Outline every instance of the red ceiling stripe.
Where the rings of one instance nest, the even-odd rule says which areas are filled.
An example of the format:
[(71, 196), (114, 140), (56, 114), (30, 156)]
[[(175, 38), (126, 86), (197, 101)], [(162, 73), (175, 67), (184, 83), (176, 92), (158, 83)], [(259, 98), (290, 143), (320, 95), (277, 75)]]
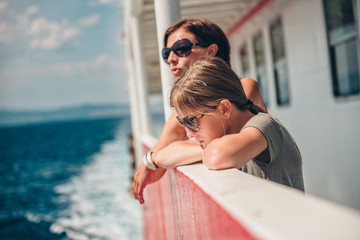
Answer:
[(228, 38), (233, 34), (243, 25), (247, 22), (254, 16), (267, 6), (275, 0), (263, 0), (244, 17), (237, 22), (226, 34)]

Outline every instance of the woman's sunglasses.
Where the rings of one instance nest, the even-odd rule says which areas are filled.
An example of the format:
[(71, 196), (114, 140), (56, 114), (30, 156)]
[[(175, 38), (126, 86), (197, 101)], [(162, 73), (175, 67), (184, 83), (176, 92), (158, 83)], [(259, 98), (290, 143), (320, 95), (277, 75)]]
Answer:
[(186, 127), (195, 132), (197, 132), (201, 129), (199, 129), (199, 125), (198, 120), (202, 118), (206, 114), (201, 114), (199, 118), (197, 116), (189, 117), (190, 116), (185, 117), (182, 119), (178, 116), (176, 116), (177, 119), (180, 123), (182, 125), (185, 127)]
[(211, 44), (205, 43), (191, 43), (189, 39), (181, 39), (177, 41), (176, 41), (171, 48), (164, 47), (162, 50), (162, 54), (164, 61), (168, 64), (169, 64), (168, 59), (169, 56), (171, 51), (172, 51), (179, 57), (184, 57), (188, 56), (191, 52), (192, 46), (199, 46), (206, 47), (210, 45)]

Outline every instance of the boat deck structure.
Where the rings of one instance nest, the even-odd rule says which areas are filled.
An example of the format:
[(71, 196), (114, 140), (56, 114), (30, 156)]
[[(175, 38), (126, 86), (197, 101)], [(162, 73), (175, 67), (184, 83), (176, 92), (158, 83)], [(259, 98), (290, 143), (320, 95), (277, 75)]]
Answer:
[(230, 43), (232, 68), (242, 77), (250, 77), (258, 81), (269, 112), (275, 115), (285, 124), (296, 140), (302, 154), (305, 186), (305, 194), (281, 185), (249, 175), (235, 169), (216, 171), (208, 170), (200, 163), (169, 170), (159, 181), (148, 186), (145, 191), (145, 203), (143, 207), (144, 225), (144, 235), (146, 239), (360, 239), (360, 123), (360, 44), (359, 35), (360, 0), (135, 0), (124, 0), (126, 57), (131, 106), (132, 126), (135, 141), (136, 157), (140, 163), (142, 157), (156, 142), (153, 129), (149, 99), (156, 94), (162, 96), (165, 121), (173, 111), (169, 106), (169, 94), (173, 81), (169, 68), (162, 60), (160, 52), (163, 46), (163, 36), (166, 29), (179, 19), (187, 17), (204, 17), (218, 24), (226, 33)]

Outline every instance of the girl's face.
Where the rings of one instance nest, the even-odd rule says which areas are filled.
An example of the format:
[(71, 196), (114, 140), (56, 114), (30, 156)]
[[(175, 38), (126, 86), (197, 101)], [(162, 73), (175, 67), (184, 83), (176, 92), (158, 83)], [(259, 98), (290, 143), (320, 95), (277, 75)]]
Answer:
[[(176, 55), (172, 50), (170, 53), (168, 59), (169, 65), (171, 69), (172, 74), (176, 81), (188, 67), (191, 63), (193, 61), (202, 56), (214, 56), (212, 52), (213, 51), (209, 51), (210, 46), (205, 48), (200, 46), (192, 46), (191, 52), (188, 56), (184, 57), (180, 57)], [(196, 39), (195, 35), (189, 32), (185, 28), (181, 28), (169, 35), (166, 47), (171, 48), (174, 44), (176, 42), (181, 39), (188, 39), (192, 43), (199, 43)]]
[(217, 111), (209, 113), (202, 115), (201, 114), (184, 117), (188, 119), (193, 119), (192, 121), (197, 128), (195, 132), (194, 127), (188, 127), (183, 123), (187, 121), (183, 118), (179, 117), (185, 129), (188, 139), (195, 139), (199, 142), (200, 146), (204, 149), (211, 141), (217, 138), (224, 136), (226, 133), (227, 126), (224, 117)]

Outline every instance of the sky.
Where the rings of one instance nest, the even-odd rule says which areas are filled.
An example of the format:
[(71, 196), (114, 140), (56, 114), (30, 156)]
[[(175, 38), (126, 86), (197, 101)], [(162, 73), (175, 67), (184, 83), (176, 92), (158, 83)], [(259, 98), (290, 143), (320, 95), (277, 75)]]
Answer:
[(128, 99), (124, 55), (124, 47), (122, 39), (124, 26), (121, 0), (0, 0), (0, 110), (44, 110), (89, 104), (127, 103)]

